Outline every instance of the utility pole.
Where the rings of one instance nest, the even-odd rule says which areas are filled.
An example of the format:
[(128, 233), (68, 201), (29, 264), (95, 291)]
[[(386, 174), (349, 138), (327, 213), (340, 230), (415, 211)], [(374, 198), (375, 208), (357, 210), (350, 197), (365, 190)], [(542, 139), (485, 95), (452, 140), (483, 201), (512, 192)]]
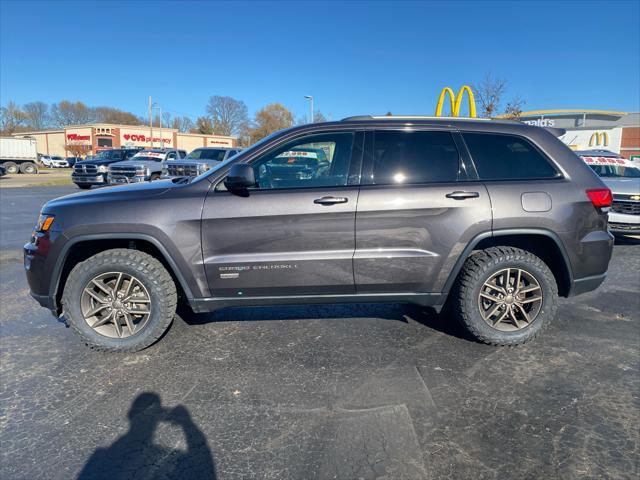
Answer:
[(309, 124), (310, 123), (314, 123), (314, 101), (313, 96), (309, 95), (306, 95), (303, 97), (310, 100), (310, 112), (311, 116)]
[(148, 104), (149, 121), (150, 127), (150, 136), (151, 148), (153, 148), (153, 132), (152, 111), (152, 97), (150, 96), (149, 95)]
[(163, 140), (162, 123), (162, 107), (160, 106), (158, 106), (160, 113), (159, 119), (159, 123), (160, 131), (159, 129), (160, 135), (159, 133), (160, 139), (160, 148), (163, 148), (164, 146)]

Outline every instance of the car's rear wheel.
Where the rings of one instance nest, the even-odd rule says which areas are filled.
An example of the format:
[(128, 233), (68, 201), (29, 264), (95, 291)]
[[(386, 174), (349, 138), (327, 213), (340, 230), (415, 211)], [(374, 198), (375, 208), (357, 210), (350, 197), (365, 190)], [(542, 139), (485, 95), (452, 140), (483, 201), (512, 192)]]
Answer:
[(16, 174), (19, 172), (19, 168), (17, 164), (14, 162), (4, 162), (3, 165), (7, 174)]
[(152, 174), (150, 177), (150, 181), (153, 181), (160, 180), (160, 174), (159, 174), (155, 173), (157, 174)]
[(524, 250), (512, 247), (493, 247), (477, 253), (467, 259), (459, 276), (451, 298), (456, 316), (465, 328), (477, 339), (485, 343), (496, 345), (517, 345), (527, 342), (539, 334), (556, 316), (558, 299), (557, 286), (553, 275), (549, 268), (540, 258)]
[(157, 259), (143, 252), (129, 249), (113, 249), (99, 253), (76, 265), (70, 273), (65, 286), (62, 302), (65, 318), (89, 347), (101, 350), (131, 352), (143, 349), (154, 343), (168, 328), (175, 314), (177, 298), (175, 285), (169, 273)]
[(37, 173), (37, 165), (31, 162), (26, 162), (21, 164), (19, 168), (21, 173), (26, 174), (33, 174)]

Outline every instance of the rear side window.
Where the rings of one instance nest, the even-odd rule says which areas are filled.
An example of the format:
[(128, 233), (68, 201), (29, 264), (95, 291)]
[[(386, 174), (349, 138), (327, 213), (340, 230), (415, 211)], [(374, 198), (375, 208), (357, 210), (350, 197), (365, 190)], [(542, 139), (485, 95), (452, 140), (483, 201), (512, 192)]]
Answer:
[(457, 181), (460, 165), (459, 155), (450, 132), (429, 131), (425, 132), (419, 131), (408, 132), (404, 131), (375, 131), (374, 136), (374, 158), (371, 178), (368, 183), (377, 185), (412, 184), (447, 182), (453, 182)]
[(556, 177), (560, 175), (539, 150), (530, 142), (522, 137), (510, 135), (482, 133), (463, 133), (464, 140), (469, 149), (477, 170), (479, 178), (485, 180), (543, 179)]

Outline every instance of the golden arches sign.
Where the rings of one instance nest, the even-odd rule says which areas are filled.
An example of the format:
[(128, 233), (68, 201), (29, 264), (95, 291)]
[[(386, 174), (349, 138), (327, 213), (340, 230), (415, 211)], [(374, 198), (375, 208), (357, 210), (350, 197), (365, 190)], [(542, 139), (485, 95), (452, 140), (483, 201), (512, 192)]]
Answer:
[(594, 132), (591, 136), (589, 141), (589, 145), (590, 147), (595, 146), (608, 146), (609, 142), (609, 137), (607, 132)]
[(476, 108), (474, 96), (472, 90), (468, 85), (463, 85), (456, 96), (450, 87), (446, 87), (441, 91), (436, 108), (435, 116), (442, 116), (443, 105), (445, 101), (445, 97), (449, 96), (451, 116), (458, 117), (459, 115), (463, 97), (466, 91), (469, 101), (469, 115), (472, 119), (476, 117)]

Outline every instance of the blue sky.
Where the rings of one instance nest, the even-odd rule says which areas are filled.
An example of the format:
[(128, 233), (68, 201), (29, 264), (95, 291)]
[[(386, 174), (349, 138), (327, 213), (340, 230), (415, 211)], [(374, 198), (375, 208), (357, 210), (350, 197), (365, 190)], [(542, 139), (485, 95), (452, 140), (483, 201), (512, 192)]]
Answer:
[(508, 96), (518, 95), (526, 100), (525, 110), (548, 108), (592, 108), (640, 111), (640, 2), (363, 2), (264, 2), (246, 3), (125, 1), (73, 2), (0, 1), (0, 102), (80, 100), (92, 106), (105, 105), (145, 114), (148, 94), (173, 114), (202, 115), (208, 98), (214, 94), (231, 96), (245, 101), (251, 113), (268, 103), (281, 102), (300, 117), (309, 111), (304, 95), (314, 95), (316, 108), (334, 119), (356, 114), (432, 114), (440, 88), (477, 82), (488, 72), (509, 81)]

